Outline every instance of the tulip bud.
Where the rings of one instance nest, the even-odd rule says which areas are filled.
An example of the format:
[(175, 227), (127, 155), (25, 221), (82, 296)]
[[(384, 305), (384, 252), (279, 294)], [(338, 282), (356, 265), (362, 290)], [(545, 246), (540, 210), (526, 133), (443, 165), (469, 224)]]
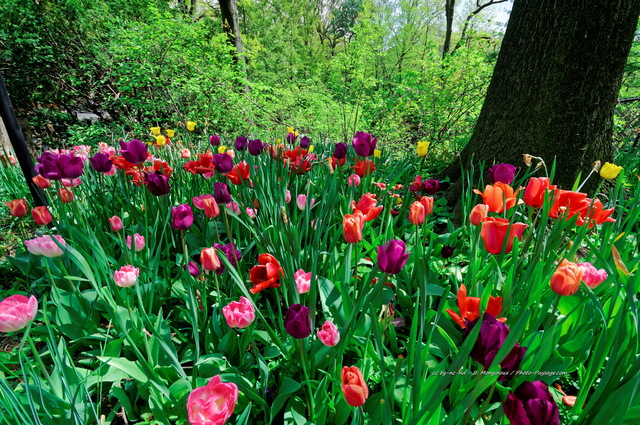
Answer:
[(323, 325), (321, 330), (317, 331), (317, 336), (325, 346), (333, 346), (337, 345), (340, 339), (340, 334), (336, 325), (329, 321), (325, 321)]
[[(144, 249), (146, 242), (145, 237), (137, 233), (135, 233), (133, 239), (133, 241), (134, 251), (138, 252)], [(132, 239), (131, 235), (128, 235), (126, 239), (126, 243), (129, 249), (133, 248), (132, 247)]]
[(433, 212), (434, 202), (434, 198), (432, 197), (424, 196), (420, 199), (420, 203), (424, 206), (425, 214), (427, 216), (432, 214)]
[(300, 339), (308, 337), (311, 332), (311, 321), (309, 315), (309, 311), (308, 307), (298, 304), (293, 304), (287, 311), (284, 321), (285, 328), (288, 334), (295, 338)]
[(8, 202), (4, 202), (9, 208), (11, 216), (16, 217), (24, 217), (27, 213), (27, 205), (25, 199), (18, 199)]
[(204, 269), (210, 271), (215, 271), (221, 267), (221, 263), (219, 258), (214, 248), (203, 248), (201, 252), (200, 261), (201, 264)]
[(414, 201), (411, 205), (409, 209), (409, 221), (414, 225), (421, 225), (425, 220), (425, 209), (422, 203), (418, 201)]
[(346, 400), (349, 405), (356, 407), (364, 405), (365, 402), (368, 397), (369, 393), (368, 387), (360, 370), (356, 366), (350, 367), (344, 366), (341, 372), (341, 388)]
[(486, 218), (487, 218), (489, 210), (489, 206), (485, 204), (478, 204), (472, 208), (469, 218), (472, 225), (477, 226)]
[(122, 267), (117, 271), (114, 272), (114, 279), (116, 283), (119, 287), (129, 287), (134, 285), (137, 281), (139, 274), (139, 269), (134, 267), (131, 265), (127, 265)]
[(31, 212), (34, 219), (37, 225), (46, 225), (52, 222), (52, 217), (46, 206), (40, 206), (32, 209)]
[(115, 216), (115, 215), (108, 219), (110, 225), (111, 231), (116, 232), (120, 231), (123, 227), (123, 223), (121, 219), (117, 216)]

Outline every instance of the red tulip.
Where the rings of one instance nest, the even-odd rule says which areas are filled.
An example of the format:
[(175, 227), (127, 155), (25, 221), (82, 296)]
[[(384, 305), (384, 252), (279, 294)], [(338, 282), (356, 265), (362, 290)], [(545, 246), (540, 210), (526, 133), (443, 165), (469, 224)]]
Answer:
[[(467, 297), (467, 290), (464, 284), (462, 284), (459, 289), (457, 295), (457, 300), (460, 314), (457, 314), (454, 310), (446, 309), (446, 311), (451, 317), (463, 330), (467, 327), (465, 321), (471, 321), (476, 320), (480, 315), (480, 298), (476, 297)], [(502, 298), (490, 296), (487, 306), (486, 312), (491, 314), (494, 318), (499, 315), (502, 308)], [(497, 321), (505, 322), (507, 318), (498, 318)]]
[(422, 203), (416, 201), (411, 204), (409, 211), (409, 221), (414, 225), (419, 225), (425, 222), (425, 209)]
[(27, 205), (25, 199), (18, 199), (8, 202), (4, 202), (9, 208), (11, 216), (16, 217), (24, 217), (27, 213)]
[(472, 225), (477, 226), (483, 221), (487, 218), (489, 210), (489, 206), (485, 204), (477, 204), (471, 211), (470, 216), (469, 214), (469, 219)]
[(371, 174), (376, 168), (376, 164), (369, 159), (361, 160), (356, 160), (356, 165), (352, 167), (357, 175), (361, 177), (365, 177)]
[(516, 205), (518, 190), (514, 192), (512, 187), (504, 183), (498, 182), (493, 185), (486, 185), (484, 192), (474, 189), (474, 193), (481, 195), (483, 199), (483, 203), (489, 205), (489, 210), (493, 212), (500, 213), (511, 208)]
[(206, 270), (211, 271), (215, 271), (221, 267), (221, 263), (219, 258), (214, 248), (203, 248), (201, 252), (200, 260), (202, 267)]
[(376, 199), (375, 195), (370, 193), (366, 193), (360, 199), (357, 204), (353, 200), (351, 206), (354, 211), (357, 210), (361, 211), (364, 215), (364, 221), (372, 221), (379, 215), (383, 208), (383, 206), (376, 206)]
[(524, 231), (529, 226), (520, 222), (510, 224), (507, 219), (501, 218), (487, 217), (482, 224), (481, 235), (484, 241), (484, 244), (487, 251), (493, 254), (500, 254), (506, 238), (507, 239), (505, 253), (511, 252), (514, 238), (520, 239)]
[(46, 206), (40, 206), (32, 209), (31, 212), (36, 224), (41, 225), (46, 225), (52, 222), (52, 217)]
[(284, 276), (284, 272), (276, 258), (269, 254), (264, 253), (259, 255), (258, 259), (259, 265), (253, 267), (250, 271), (250, 280), (255, 286), (249, 290), (254, 294), (268, 288), (276, 288), (281, 285), (280, 281)]
[(433, 197), (424, 196), (420, 198), (419, 202), (424, 206), (425, 210), (425, 215), (430, 215), (433, 213), (434, 199)]
[(108, 219), (110, 225), (111, 231), (116, 232), (120, 231), (123, 227), (123, 223), (121, 219), (117, 216), (115, 216), (115, 215)]
[(58, 193), (60, 198), (63, 203), (69, 203), (73, 201), (74, 200), (74, 196), (72, 192), (68, 189), (64, 187), (59, 189)]
[(363, 229), (365, 220), (363, 214), (360, 210), (356, 210), (353, 214), (346, 214), (343, 219), (343, 229), (345, 240), (349, 243), (357, 243), (361, 241), (363, 237), (362, 234)]
[(526, 205), (536, 208), (540, 208), (544, 205), (545, 194), (550, 193), (556, 189), (556, 186), (550, 184), (550, 179), (545, 177), (540, 178), (531, 178), (526, 186), (523, 199)]
[(341, 372), (341, 381), (342, 383), (341, 388), (346, 400), (348, 404), (355, 407), (362, 406), (368, 397), (369, 393), (368, 387), (360, 370), (356, 366), (350, 367), (344, 366)]
[(51, 182), (47, 179), (40, 175), (36, 175), (36, 176), (32, 178), (32, 180), (38, 187), (43, 189), (47, 188), (51, 186)]

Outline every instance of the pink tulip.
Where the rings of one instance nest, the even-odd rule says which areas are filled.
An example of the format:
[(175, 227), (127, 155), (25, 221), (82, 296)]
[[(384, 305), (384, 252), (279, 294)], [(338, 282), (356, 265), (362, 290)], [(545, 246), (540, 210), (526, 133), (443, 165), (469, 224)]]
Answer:
[(582, 280), (589, 288), (594, 289), (602, 283), (608, 276), (607, 272), (603, 269), (597, 270), (592, 264), (588, 262), (583, 263), (577, 264), (584, 270), (584, 274)]
[(227, 203), (227, 207), (229, 211), (236, 215), (239, 215), (241, 212), (239, 205), (235, 201), (231, 201), (228, 205)]
[(245, 211), (246, 211), (247, 215), (251, 218), (255, 218), (256, 216), (256, 209), (247, 207)]
[(115, 215), (108, 219), (110, 225), (111, 231), (116, 232), (120, 231), (123, 227), (123, 223), (121, 219), (117, 216), (115, 216)]
[(291, 200), (292, 199), (290, 190), (286, 190), (285, 201), (287, 203), (289, 203)]
[(306, 195), (302, 194), (301, 194), (299, 195), (298, 195), (296, 200), (297, 206), (300, 210), (304, 211), (306, 207), (307, 202), (307, 198)]
[[(141, 234), (136, 233), (135, 235), (134, 233), (134, 249), (137, 253), (138, 252), (144, 249), (146, 241), (145, 240), (144, 236), (139, 235)], [(126, 243), (128, 248), (131, 249), (132, 243), (132, 238), (129, 234), (126, 239)]]
[(226, 421), (233, 413), (238, 397), (238, 389), (236, 385), (232, 383), (222, 383), (219, 375), (215, 375), (206, 386), (200, 387), (192, 391), (187, 400), (188, 420), (193, 425), (223, 425)]
[(353, 174), (351, 175), (350, 175), (347, 181), (348, 185), (354, 187), (360, 186), (359, 185), (362, 179), (357, 174)]
[[(28, 251), (34, 255), (42, 255), (46, 257), (57, 257), (62, 255), (63, 251), (50, 235), (44, 236), (24, 241)], [(66, 245), (66, 241), (59, 235), (54, 235), (55, 239), (62, 245)]]
[(300, 269), (294, 273), (294, 278), (297, 288), (299, 294), (307, 293), (310, 289), (311, 277), (312, 273), (310, 272), (306, 273), (303, 269)]
[(242, 329), (248, 327), (255, 319), (255, 310), (250, 300), (243, 296), (241, 296), (239, 301), (233, 301), (226, 306), (222, 308), (222, 312), (230, 328), (238, 328)]
[(340, 334), (337, 328), (333, 323), (329, 321), (325, 321), (323, 325), (321, 330), (317, 331), (317, 335), (323, 344), (327, 346), (333, 346), (337, 345), (340, 339)]
[(204, 204), (204, 200), (209, 198), (213, 198), (213, 195), (209, 194), (204, 194), (199, 196), (191, 198), (195, 207), (201, 210), (204, 210), (205, 206)]
[(119, 287), (129, 287), (134, 285), (137, 281), (139, 274), (139, 269), (134, 267), (131, 265), (127, 265), (122, 267), (117, 271), (114, 272), (114, 279), (116, 283)]
[(0, 302), (0, 332), (13, 332), (24, 328), (35, 318), (38, 308), (38, 304), (37, 299), (33, 296), (27, 297), (23, 295), (13, 295)]

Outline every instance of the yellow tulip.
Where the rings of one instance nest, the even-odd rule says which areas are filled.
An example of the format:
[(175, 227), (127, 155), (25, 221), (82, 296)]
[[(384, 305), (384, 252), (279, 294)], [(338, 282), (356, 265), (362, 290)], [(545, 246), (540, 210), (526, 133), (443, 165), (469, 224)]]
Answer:
[(196, 122), (190, 121), (189, 120), (186, 124), (187, 130), (190, 131), (194, 131), (196, 124)]
[(166, 131), (167, 137), (172, 138), (174, 137), (175, 133), (175, 131), (173, 130), (167, 129)]
[(400, 197), (398, 197), (397, 199), (396, 197), (395, 204), (396, 205), (398, 205), (402, 203), (403, 201), (404, 200)]
[(156, 144), (159, 146), (164, 146), (166, 142), (166, 138), (162, 135), (157, 135), (156, 138)]
[(160, 127), (151, 127), (150, 130), (152, 134), (156, 136), (160, 134)]
[(312, 153), (314, 150), (314, 145), (310, 145), (308, 149), (308, 153)]
[(281, 143), (281, 139), (279, 138), (277, 138), (276, 141), (276, 143)]
[(227, 149), (227, 147), (223, 145), (222, 145), (218, 147), (218, 153), (220, 154), (224, 153)]
[(374, 158), (378, 158), (381, 157), (381, 152), (382, 154), (381, 150), (375, 149), (374, 152)]
[(623, 168), (623, 167), (613, 164), (606, 162), (605, 163), (601, 168), (600, 171), (600, 176), (605, 179), (613, 179), (617, 177), (620, 172)]
[(423, 157), (427, 155), (429, 150), (430, 142), (426, 141), (418, 141), (416, 151), (418, 156)]
[(292, 127), (287, 127), (287, 131), (288, 133), (292, 133), (294, 132), (294, 128)]

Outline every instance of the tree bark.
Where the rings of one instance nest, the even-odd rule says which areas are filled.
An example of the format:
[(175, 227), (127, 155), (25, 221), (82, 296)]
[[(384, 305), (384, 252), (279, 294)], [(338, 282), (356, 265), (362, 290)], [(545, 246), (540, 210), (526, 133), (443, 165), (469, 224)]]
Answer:
[[(223, 28), (226, 33), (230, 43), (236, 50), (236, 54), (233, 59), (240, 65), (242, 72), (245, 77), (247, 76), (243, 44), (239, 26), (239, 15), (236, 0), (219, 0), (221, 15), (223, 24)], [(244, 85), (244, 90), (247, 94), (250, 90), (246, 83)]]
[(472, 162), (485, 161), (485, 167), (495, 163), (506, 162), (523, 167), (522, 155), (526, 153), (543, 158), (549, 167), (556, 161), (554, 183), (569, 189), (580, 171), (584, 179), (595, 160), (611, 161), (613, 114), (627, 57), (631, 47), (640, 12), (640, 0), (515, 0), (494, 72), (481, 112), (468, 145), (462, 151), (459, 160), (454, 161), (444, 173), (454, 184), (448, 198), (451, 204), (460, 198), (461, 163), (465, 169)]
[(455, 9), (455, 0), (445, 0), (445, 15), (446, 21), (445, 38), (443, 46), (442, 54), (442, 58), (445, 58), (449, 51), (451, 42), (453, 26), (453, 21)]

